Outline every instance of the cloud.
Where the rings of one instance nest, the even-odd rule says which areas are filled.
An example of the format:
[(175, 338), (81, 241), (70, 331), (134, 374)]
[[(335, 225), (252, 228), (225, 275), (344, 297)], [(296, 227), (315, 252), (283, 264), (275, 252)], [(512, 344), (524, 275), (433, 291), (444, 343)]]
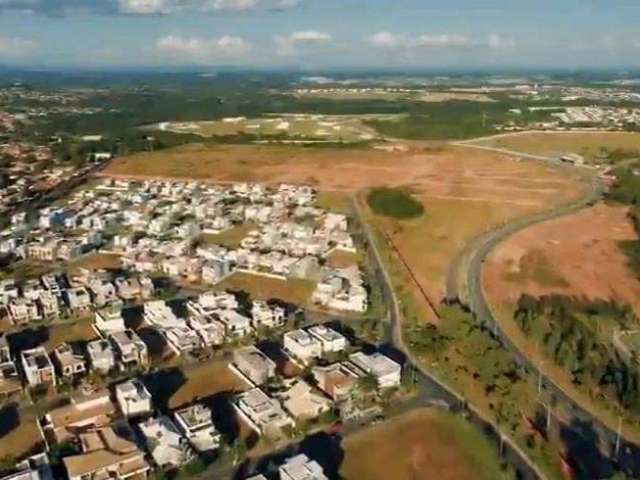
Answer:
[(296, 7), (305, 0), (0, 0), (0, 10), (9, 10), (22, 11), (53, 16), (60, 16), (80, 12), (88, 12), (102, 14), (147, 15), (166, 15), (181, 12), (202, 12), (207, 13), (261, 10), (281, 10)]
[(402, 45), (404, 41), (401, 36), (385, 31), (381, 31), (367, 38), (367, 42), (372, 45), (376, 47), (383, 48), (396, 48)]
[(177, 35), (170, 35), (158, 39), (155, 46), (155, 50), (158, 55), (173, 60), (173, 63), (193, 63), (209, 64), (221, 61), (232, 61), (240, 59), (246, 56), (251, 49), (251, 45), (241, 37), (227, 35), (217, 38), (184, 37)]
[(489, 35), (487, 43), (488, 47), (494, 50), (499, 50), (512, 49), (516, 46), (516, 42), (510, 38), (504, 37), (496, 33), (493, 33)]
[(471, 37), (466, 35), (452, 33), (434, 34), (425, 34), (413, 36), (398, 34), (386, 31), (381, 31), (367, 38), (366, 41), (369, 45), (383, 49), (402, 49), (406, 51), (410, 50), (429, 49), (472, 48), (489, 48), (493, 50), (511, 49), (515, 47), (515, 40), (493, 33), (485, 40)]
[(0, 57), (22, 57), (32, 53), (39, 47), (38, 43), (32, 40), (16, 37), (10, 37), (0, 36)]
[(279, 36), (275, 37), (275, 41), (278, 55), (285, 56), (295, 55), (298, 51), (300, 47), (327, 46), (333, 42), (333, 38), (331, 34), (313, 30), (312, 30), (294, 32), (287, 36)]

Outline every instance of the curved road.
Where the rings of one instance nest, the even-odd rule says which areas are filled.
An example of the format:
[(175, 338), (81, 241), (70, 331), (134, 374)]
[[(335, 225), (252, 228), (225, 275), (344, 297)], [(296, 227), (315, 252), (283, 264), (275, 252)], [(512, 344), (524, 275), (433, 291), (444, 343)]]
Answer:
[[(534, 225), (575, 213), (592, 205), (602, 198), (604, 191), (604, 186), (600, 179), (594, 176), (592, 180), (590, 190), (579, 200), (571, 204), (507, 223), (499, 228), (476, 237), (456, 259), (447, 279), (447, 301), (461, 301), (463, 292), (470, 309), (474, 314), (477, 320), (491, 329), (504, 346), (512, 352), (517, 362), (539, 376), (541, 384), (549, 391), (557, 405), (564, 406), (567, 411), (571, 412), (571, 420), (588, 423), (593, 426), (606, 443), (609, 456), (613, 461), (617, 432), (578, 404), (564, 391), (551, 380), (526, 356), (518, 348), (504, 332), (493, 314), (483, 288), (482, 275), (483, 265), (486, 259), (497, 246), (518, 232)], [(640, 448), (631, 442), (626, 441), (622, 437), (620, 448), (622, 454), (617, 460), (637, 475), (640, 471)], [(461, 276), (461, 268), (465, 272), (466, 288), (461, 289), (458, 284)]]
[(374, 255), (375, 262), (382, 276), (386, 295), (391, 301), (391, 309), (388, 320), (391, 331), (389, 332), (393, 346), (405, 356), (407, 361), (419, 374), (423, 383), (430, 385), (432, 389), (444, 392), (450, 400), (466, 408), (471, 416), (470, 420), (485, 431), (485, 433), (503, 450), (503, 458), (519, 469), (522, 480), (532, 479), (547, 480), (546, 476), (521, 448), (507, 436), (502, 435), (498, 426), (473, 405), (466, 402), (465, 398), (436, 377), (415, 358), (405, 344), (402, 333), (402, 316), (399, 301), (395, 292), (390, 275), (383, 260), (376, 240), (369, 225), (364, 219), (361, 207), (357, 198), (352, 198), (354, 208), (363, 230)]

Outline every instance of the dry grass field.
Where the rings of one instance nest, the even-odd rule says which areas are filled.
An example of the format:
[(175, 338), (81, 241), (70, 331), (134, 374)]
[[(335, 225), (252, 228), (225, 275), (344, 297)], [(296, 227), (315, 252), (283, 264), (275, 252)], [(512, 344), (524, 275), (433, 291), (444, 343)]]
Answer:
[(94, 253), (82, 257), (69, 263), (68, 269), (71, 274), (77, 274), (81, 269), (96, 270), (115, 270), (122, 267), (120, 255), (101, 253)]
[(528, 132), (502, 136), (486, 140), (478, 143), (536, 155), (553, 156), (558, 156), (569, 153), (576, 153), (584, 156), (587, 160), (592, 161), (601, 153), (603, 148), (612, 151), (620, 149), (627, 151), (640, 151), (640, 133), (620, 132)]
[(246, 385), (229, 369), (226, 362), (218, 361), (211, 361), (188, 366), (182, 369), (186, 382), (170, 397), (168, 406), (173, 409), (182, 406), (190, 404), (197, 400), (212, 396), (222, 392), (232, 392), (246, 389)]
[(235, 273), (220, 283), (216, 285), (216, 289), (232, 291), (243, 291), (249, 293), (253, 299), (264, 300), (277, 299), (302, 306), (307, 305), (315, 288), (314, 282), (301, 279), (294, 279), (282, 280), (259, 275), (241, 273)]
[(48, 352), (50, 352), (63, 342), (82, 342), (94, 340), (98, 336), (92, 327), (92, 323), (90, 319), (82, 319), (73, 323), (59, 324), (52, 326), (49, 330), (49, 337), (45, 344), (43, 345)]
[[(30, 454), (35, 453), (34, 451), (43, 440), (37, 425), (37, 416), (34, 408), (28, 408), (20, 410), (19, 414), (15, 417), (10, 407), (5, 407), (0, 414), (0, 420), (3, 426), (3, 433), (0, 437), (0, 459), (11, 457), (17, 459), (21, 459)], [(17, 425), (13, 425), (13, 421), (17, 421)]]
[(419, 410), (390, 421), (371, 427), (348, 438), (343, 444), (345, 457), (339, 473), (346, 480), (430, 479), (449, 480), (497, 480), (504, 478), (500, 468), (497, 453), (483, 437), (463, 420), (450, 414), (429, 410)]
[(572, 171), (550, 166), (538, 161), (520, 161), (496, 153), (440, 144), (407, 143), (405, 151), (388, 151), (366, 148), (351, 148), (347, 149), (251, 146), (211, 146), (193, 145), (165, 151), (140, 154), (115, 160), (107, 169), (104, 175), (144, 178), (191, 178), (214, 181), (243, 181), (307, 183), (332, 194), (320, 196), (323, 206), (346, 206), (347, 195), (362, 193), (376, 186), (403, 186), (408, 188), (424, 203), (426, 214), (419, 219), (400, 223), (379, 217), (370, 217), (376, 225), (391, 234), (403, 255), (414, 268), (416, 277), (436, 303), (442, 298), (446, 271), (450, 262), (469, 240), (480, 233), (516, 217), (543, 210), (578, 197), (586, 187)]
[(627, 216), (627, 208), (620, 206), (609, 206), (601, 204), (571, 216), (547, 222), (530, 228), (517, 234), (499, 247), (484, 265), (485, 290), (494, 304), (512, 307), (523, 293), (537, 296), (556, 294), (593, 299), (613, 300), (631, 305), (640, 316), (640, 282), (627, 265), (627, 258), (618, 245), (618, 241), (635, 239), (636, 235), (633, 226)]
[(241, 242), (252, 230), (256, 229), (256, 225), (252, 223), (248, 223), (236, 226), (219, 234), (203, 234), (199, 236), (199, 241), (206, 244), (213, 244), (222, 246), (226, 248), (238, 248)]

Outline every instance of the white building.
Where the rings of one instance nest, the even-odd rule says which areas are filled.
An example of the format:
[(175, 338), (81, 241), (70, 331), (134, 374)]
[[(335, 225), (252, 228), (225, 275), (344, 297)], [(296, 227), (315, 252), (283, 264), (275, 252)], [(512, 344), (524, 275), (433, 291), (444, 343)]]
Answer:
[(161, 330), (168, 343), (170, 348), (178, 355), (181, 355), (192, 351), (202, 347), (202, 342), (201, 338), (198, 333), (190, 328), (186, 325), (166, 328)]
[(285, 323), (285, 312), (284, 308), (277, 306), (271, 307), (266, 302), (258, 301), (254, 301), (252, 305), (251, 316), (252, 314), (253, 326), (255, 328), (263, 327), (270, 328), (275, 328), (283, 326)]
[(315, 461), (310, 460), (305, 454), (300, 454), (292, 458), (288, 459), (286, 463), (279, 468), (280, 480), (329, 480), (325, 474), (321, 466)]
[(56, 385), (56, 377), (54, 367), (46, 351), (43, 347), (39, 347), (32, 349), (21, 351), (21, 361), (22, 369), (25, 375), (28, 385), (32, 387), (43, 385)]
[(259, 388), (256, 388), (240, 394), (234, 399), (234, 407), (242, 419), (253, 429), (260, 434), (271, 435), (280, 433), (283, 428), (288, 427), (294, 427), (295, 423), (291, 417), (284, 411), (280, 404), (276, 399), (272, 399)]
[(99, 339), (88, 343), (87, 346), (87, 352), (89, 359), (89, 363), (91, 368), (103, 374), (110, 372), (116, 365), (115, 353), (112, 346), (107, 339)]
[(171, 469), (178, 468), (192, 460), (194, 456), (194, 453), (185, 437), (181, 435), (178, 429), (169, 417), (163, 416), (157, 418), (152, 418), (140, 424), (139, 427), (144, 437), (147, 448), (155, 462), (159, 466), (164, 469)]
[(248, 380), (254, 386), (264, 385), (268, 380), (274, 377), (276, 372), (276, 364), (257, 348), (253, 346), (235, 350), (233, 356), (234, 360), (231, 366), (242, 376), (244, 380)]
[(324, 413), (330, 411), (332, 406), (332, 401), (321, 394), (303, 380), (296, 380), (290, 388), (280, 396), (284, 407), (296, 420), (309, 420), (317, 418)]
[(75, 352), (71, 345), (67, 343), (62, 343), (55, 348), (53, 356), (62, 376), (68, 378), (86, 373), (87, 369), (86, 362), (83, 355), (77, 352)]
[(401, 373), (402, 369), (401, 365), (382, 354), (378, 353), (367, 355), (362, 352), (358, 352), (349, 356), (349, 361), (366, 375), (371, 375), (377, 380), (379, 388), (383, 389), (400, 386), (401, 381)]
[(124, 331), (111, 333), (108, 337), (114, 348), (118, 362), (123, 370), (131, 368), (138, 368), (146, 366), (149, 362), (147, 346), (133, 330), (128, 329)]
[(221, 441), (221, 436), (214, 426), (212, 418), (211, 411), (202, 404), (196, 404), (189, 407), (178, 410), (174, 412), (174, 416), (177, 427), (190, 443), (195, 450), (200, 453), (217, 449), (220, 445)]
[(124, 331), (126, 328), (124, 319), (122, 315), (122, 310), (118, 308), (109, 308), (96, 311), (94, 320), (94, 324), (97, 330), (103, 335), (109, 335), (110, 333)]
[(221, 311), (216, 312), (217, 319), (224, 325), (227, 337), (237, 338), (251, 334), (253, 330), (251, 326), (251, 320), (244, 316), (234, 310), (221, 310)]
[(345, 336), (330, 328), (323, 325), (318, 325), (310, 328), (308, 331), (313, 337), (321, 342), (323, 354), (332, 353), (337, 353), (345, 350), (348, 346), (348, 342)]
[(153, 412), (153, 408), (152, 397), (150, 393), (141, 381), (137, 379), (132, 379), (115, 386), (115, 397), (120, 409), (126, 418), (148, 415)]
[(307, 364), (316, 359), (322, 357), (322, 345), (320, 341), (304, 330), (301, 329), (288, 332), (284, 334), (283, 338), (284, 350), (294, 358), (305, 364)]
[(164, 301), (159, 300), (157, 301), (147, 302), (144, 306), (144, 320), (151, 325), (156, 327), (163, 328), (177, 327), (185, 325), (184, 320), (177, 318), (173, 311)]

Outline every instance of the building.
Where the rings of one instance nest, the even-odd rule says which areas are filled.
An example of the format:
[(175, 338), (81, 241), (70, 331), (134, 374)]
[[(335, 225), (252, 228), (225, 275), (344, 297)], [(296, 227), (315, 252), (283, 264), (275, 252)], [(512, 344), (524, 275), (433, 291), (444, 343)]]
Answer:
[(29, 387), (56, 385), (56, 377), (54, 367), (46, 351), (43, 347), (38, 347), (33, 349), (25, 350), (21, 351), (21, 365)]
[(271, 398), (259, 388), (256, 388), (240, 394), (234, 400), (234, 406), (240, 417), (253, 429), (260, 434), (271, 436), (273, 435), (278, 436), (284, 427), (295, 427), (295, 422), (282, 408), (280, 404), (277, 400)]
[(230, 365), (235, 371), (239, 373), (243, 380), (247, 380), (254, 386), (263, 385), (276, 375), (276, 364), (262, 352), (253, 346), (235, 350), (233, 356), (234, 362)]
[(0, 333), (0, 399), (4, 399), (12, 395), (22, 391), (22, 384), (16, 367), (10, 354), (10, 350), (6, 336), (2, 333)]
[(124, 416), (128, 418), (147, 415), (153, 412), (152, 396), (143, 383), (139, 380), (134, 378), (119, 384), (115, 388), (115, 397), (119, 407)]
[(171, 308), (163, 301), (159, 300), (160, 301), (153, 301), (145, 303), (144, 308), (144, 320), (151, 325), (160, 328), (164, 328), (179, 327), (185, 325), (184, 320), (178, 319)]
[(87, 344), (87, 354), (89, 358), (89, 362), (90, 368), (102, 374), (106, 374), (115, 368), (116, 364), (115, 352), (108, 340), (102, 339), (98, 339)]
[(264, 327), (265, 328), (275, 328), (283, 326), (286, 321), (284, 308), (278, 306), (272, 307), (265, 302), (259, 301), (254, 301), (252, 305), (251, 316), (252, 314), (252, 323), (254, 328)]
[(323, 354), (336, 353), (344, 351), (348, 346), (348, 342), (345, 336), (330, 328), (323, 325), (317, 325), (308, 330), (309, 334), (318, 340), (321, 344)]
[(94, 324), (97, 330), (103, 335), (109, 335), (110, 333), (124, 331), (126, 328), (124, 319), (122, 315), (122, 310), (119, 308), (109, 308), (96, 311), (94, 320)]
[(166, 328), (161, 330), (161, 332), (166, 339), (170, 348), (178, 355), (184, 354), (201, 348), (202, 344), (201, 338), (196, 331), (192, 330), (186, 324), (179, 326)]
[(350, 362), (365, 375), (372, 375), (377, 381), (378, 385), (380, 389), (395, 387), (399, 386), (401, 382), (401, 373), (402, 369), (401, 365), (382, 354), (378, 353), (367, 355), (362, 352), (358, 352), (349, 356)]
[(78, 438), (82, 453), (66, 457), (62, 460), (70, 480), (105, 479), (125, 480), (129, 479), (142, 480), (146, 479), (151, 468), (145, 459), (144, 453), (138, 449), (133, 439), (133, 433), (121, 425), (117, 432), (113, 427), (106, 427), (81, 433)]
[(103, 427), (109, 425), (114, 417), (116, 412), (115, 406), (111, 401), (109, 391), (103, 390), (91, 395), (72, 399), (69, 404), (50, 410), (41, 421), (42, 428), (50, 443), (62, 443), (76, 438), (79, 434), (91, 429)]
[(85, 359), (83, 355), (75, 351), (73, 347), (68, 343), (62, 343), (55, 348), (53, 355), (54, 360), (62, 377), (67, 378), (72, 378), (75, 376), (85, 374), (87, 370), (87, 367)]
[(191, 315), (188, 320), (188, 324), (198, 335), (205, 346), (209, 347), (222, 345), (225, 340), (225, 326), (214, 318), (212, 315)]
[(325, 474), (321, 466), (315, 461), (310, 460), (305, 454), (300, 454), (292, 458), (288, 459), (284, 465), (280, 466), (279, 470), (280, 480), (329, 480)]
[(320, 341), (304, 330), (300, 329), (288, 332), (284, 334), (283, 341), (285, 351), (295, 359), (301, 362), (305, 365), (322, 356), (322, 345)]
[(190, 443), (193, 448), (199, 453), (214, 450), (220, 447), (221, 440), (221, 436), (214, 426), (212, 418), (211, 411), (202, 404), (196, 404), (189, 407), (178, 410), (174, 412), (174, 417), (177, 427)]
[(149, 363), (147, 346), (133, 330), (128, 329), (121, 332), (114, 332), (108, 337), (113, 347), (121, 369), (125, 370), (133, 368), (140, 368), (145, 366)]
[(252, 333), (251, 320), (244, 316), (234, 310), (221, 310), (214, 313), (220, 323), (224, 325), (227, 337), (236, 338), (243, 337)]
[(181, 435), (178, 429), (168, 416), (162, 416), (157, 418), (151, 418), (139, 425), (140, 430), (144, 438), (148, 450), (157, 465), (164, 469), (175, 469), (187, 463), (194, 457), (194, 453), (185, 437)]
[(12, 469), (12, 473), (4, 473), (0, 480), (53, 480), (53, 474), (51, 470), (49, 460), (46, 453), (41, 453), (30, 457), (23, 461), (15, 465)]
[(324, 413), (330, 411), (332, 407), (332, 402), (324, 396), (312, 388), (309, 384), (302, 380), (296, 380), (290, 388), (280, 396), (284, 407), (297, 421), (304, 420), (309, 420), (317, 418)]
[(342, 363), (337, 363), (326, 367), (313, 367), (312, 374), (314, 379), (321, 390), (336, 402), (340, 402), (346, 400), (351, 397), (357, 386), (358, 380), (358, 374), (354, 373), (353, 369)]
[(65, 290), (65, 295), (68, 307), (76, 314), (80, 314), (87, 311), (91, 308), (92, 304), (91, 297), (88, 290), (84, 287), (77, 287)]

